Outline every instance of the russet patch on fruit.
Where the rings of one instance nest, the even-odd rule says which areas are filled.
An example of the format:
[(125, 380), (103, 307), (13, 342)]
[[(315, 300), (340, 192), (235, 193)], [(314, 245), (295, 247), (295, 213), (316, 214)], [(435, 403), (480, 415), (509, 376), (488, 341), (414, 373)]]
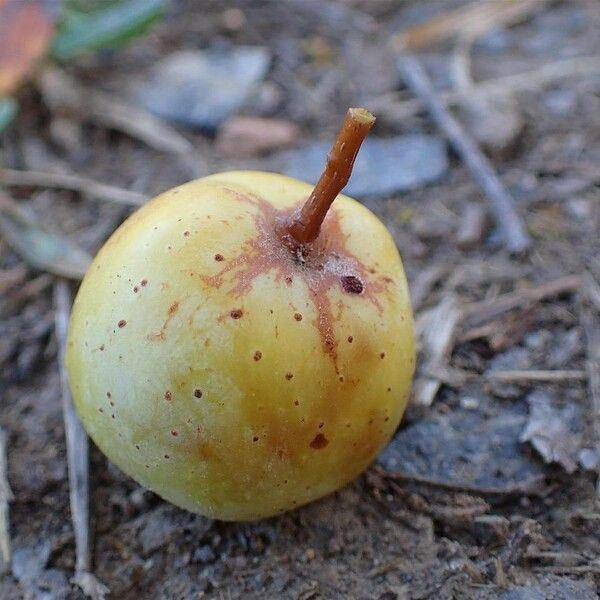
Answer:
[(249, 171), (224, 173), (200, 179), (162, 194), (131, 216), (113, 235), (99, 253), (84, 280), (74, 304), (66, 359), (74, 400), (87, 431), (108, 457), (135, 479), (178, 506), (216, 518), (238, 520), (262, 518), (288, 510), (336, 490), (363, 471), (392, 436), (403, 413), (414, 369), (414, 346), (412, 316), (405, 276), (395, 244), (382, 223), (364, 206), (339, 194), (362, 139), (351, 138), (357, 121), (350, 114), (332, 153), (323, 179), (314, 189), (305, 183), (276, 174)]

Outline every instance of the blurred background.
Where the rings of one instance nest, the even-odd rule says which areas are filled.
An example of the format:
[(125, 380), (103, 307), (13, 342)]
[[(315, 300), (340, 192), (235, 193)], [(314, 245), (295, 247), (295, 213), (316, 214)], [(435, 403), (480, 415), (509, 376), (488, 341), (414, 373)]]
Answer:
[[(0, 0), (0, 598), (360, 598), (593, 599), (600, 589), (599, 515), (596, 481), (600, 460), (600, 4), (595, 0), (214, 0)], [(366, 475), (335, 495), (294, 512), (256, 524), (217, 523), (176, 509), (138, 486), (90, 448), (91, 468), (68, 476), (66, 460), (86, 444), (66, 446), (63, 416), (70, 410), (59, 358), (70, 300), (94, 253), (132, 210), (163, 190), (207, 174), (234, 168), (278, 171), (315, 183), (329, 147), (349, 106), (365, 106), (378, 117), (374, 131), (365, 143), (346, 191), (372, 209), (388, 226), (403, 257), (411, 289), (419, 338), (419, 365), (411, 402), (397, 436)]]

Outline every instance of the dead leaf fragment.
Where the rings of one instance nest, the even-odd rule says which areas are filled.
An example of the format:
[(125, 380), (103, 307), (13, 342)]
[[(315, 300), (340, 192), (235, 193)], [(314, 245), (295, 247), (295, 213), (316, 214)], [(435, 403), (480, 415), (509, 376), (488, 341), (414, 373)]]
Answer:
[(0, 195), (0, 234), (13, 249), (29, 264), (36, 268), (48, 271), (54, 274), (74, 279), (81, 279), (87, 270), (92, 258), (82, 249), (62, 236), (44, 231), (25, 214), (15, 203), (6, 196)]
[(0, 0), (0, 98), (13, 92), (24, 78), (30, 73), (36, 64), (45, 54), (54, 33), (54, 23), (48, 7), (54, 3), (40, 0)]
[(300, 137), (300, 130), (298, 126), (286, 120), (238, 116), (230, 119), (223, 125), (219, 132), (216, 143), (219, 152), (228, 157), (246, 157), (290, 146)]
[(530, 412), (528, 421), (520, 437), (520, 442), (529, 442), (542, 457), (546, 463), (557, 462), (569, 473), (573, 473), (577, 467), (576, 459), (580, 446), (580, 435), (575, 429), (574, 425), (577, 418), (576, 407), (571, 404), (559, 409), (553, 405), (550, 397), (542, 391), (535, 391), (527, 399), (530, 406)]

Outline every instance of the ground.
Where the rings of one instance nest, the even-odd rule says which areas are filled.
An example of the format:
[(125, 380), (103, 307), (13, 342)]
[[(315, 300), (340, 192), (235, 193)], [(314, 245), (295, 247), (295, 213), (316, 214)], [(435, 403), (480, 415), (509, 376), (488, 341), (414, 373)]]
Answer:
[[(471, 249), (459, 249), (455, 235), (469, 205), (485, 205), (485, 197), (463, 164), (453, 154), (448, 172), (436, 183), (365, 203), (387, 223), (402, 253), (418, 316), (454, 297), (462, 306), (537, 287), (572, 274), (582, 277), (558, 293), (517, 303), (516, 308), (474, 323), (462, 321), (432, 406), (411, 404), (392, 448), (364, 476), (334, 495), (274, 519), (246, 524), (215, 522), (176, 509), (143, 489), (91, 449), (91, 504), (94, 572), (116, 598), (333, 598), (596, 599), (600, 588), (600, 517), (595, 490), (597, 463), (593, 387), (587, 379), (594, 370), (594, 336), (599, 327), (593, 292), (600, 280), (600, 197), (598, 193), (600, 149), (600, 78), (596, 75), (585, 74), (515, 91), (513, 111), (522, 122), (512, 139), (489, 154), (533, 236), (533, 249), (524, 256), (509, 257), (495, 228)], [(412, 95), (403, 87), (388, 40), (402, 29), (465, 3), (454, 1), (395, 2), (391, 0), (257, 2), (248, 0), (230, 3), (243, 12), (225, 13), (221, 2), (175, 2), (167, 18), (147, 36), (118, 51), (80, 59), (65, 68), (78, 81), (122, 98), (160, 57), (178, 48), (225, 48), (232, 43), (267, 46), (273, 57), (268, 83), (244, 112), (288, 119), (300, 125), (304, 140), (330, 141), (347, 106), (364, 104), (380, 115), (377, 134), (441, 133), (424, 113), (400, 110)], [(0, 598), (83, 598), (81, 590), (68, 583), (75, 562), (52, 298), (53, 277), (29, 268), (0, 241), (1, 386), (0, 425), (7, 433), (8, 479), (15, 495), (10, 509), (12, 545), (20, 567), (0, 577)], [(191, 157), (162, 152), (102, 124), (85, 110), (60, 120), (36, 84), (20, 92), (21, 111), (14, 126), (0, 138), (4, 166), (20, 170), (67, 171), (152, 196), (188, 179), (228, 168), (278, 169), (277, 155), (230, 159), (218, 153), (210, 134), (179, 128), (195, 149)], [(571, 57), (600, 55), (600, 10), (594, 0), (545, 1), (521, 23), (487, 32), (471, 49), (474, 81), (515, 74)], [(64, 233), (93, 253), (131, 209), (64, 191), (14, 187), (9, 192), (47, 228)], [(452, 44), (425, 47), (422, 58), (439, 87), (449, 86)], [(480, 375), (495, 370), (562, 372), (556, 382), (500, 382)], [(455, 113), (469, 124), (464, 101)], [(508, 127), (501, 119), (494, 131)]]

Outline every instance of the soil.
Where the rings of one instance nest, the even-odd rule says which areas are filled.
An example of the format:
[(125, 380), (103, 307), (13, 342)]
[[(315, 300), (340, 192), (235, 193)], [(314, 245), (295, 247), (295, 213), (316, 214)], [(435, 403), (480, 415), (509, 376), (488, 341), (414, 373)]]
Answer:
[[(498, 382), (478, 376), (455, 382), (456, 371), (482, 374), (490, 369), (594, 372), (593, 335), (600, 328), (593, 283), (600, 280), (600, 118), (600, 76), (583, 75), (512, 93), (514, 107), (524, 126), (491, 160), (513, 197), (534, 241), (526, 256), (509, 257), (495, 228), (469, 249), (460, 249), (455, 233), (470, 204), (485, 204), (484, 194), (455, 155), (446, 176), (436, 184), (365, 203), (387, 223), (401, 251), (419, 315), (454, 295), (463, 305), (534, 287), (570, 274), (582, 275), (588, 287), (528, 303), (489, 320), (482, 335), (458, 335), (432, 406), (410, 405), (391, 452), (396, 452), (338, 493), (279, 517), (255, 523), (217, 523), (170, 506), (129, 479), (93, 448), (90, 456), (93, 571), (117, 599), (241, 598), (472, 599), (596, 599), (600, 590), (600, 514), (595, 486), (598, 464), (593, 388), (586, 375), (549, 382)], [(378, 106), (377, 134), (440, 133), (424, 112), (395, 119), (394, 106), (412, 96), (402, 85), (388, 40), (402, 29), (465, 3), (454, 0), (236, 1), (227, 9), (215, 0), (174, 2), (166, 19), (146, 36), (121, 49), (79, 59), (63, 67), (80, 82), (125, 98), (130, 82), (143, 78), (153, 63), (174, 49), (262, 45), (274, 54), (267, 82), (245, 113), (295, 121), (302, 129), (304, 140), (331, 140), (348, 105)], [(75, 562), (52, 298), (53, 277), (30, 268), (0, 239), (0, 390), (0, 426), (7, 432), (8, 478), (15, 497), (9, 508), (14, 556), (29, 548), (40, 565), (34, 577), (18, 577), (14, 569), (0, 576), (0, 598), (84, 598), (83, 591), (69, 582)], [(5, 167), (25, 170), (70, 172), (152, 196), (188, 179), (229, 168), (277, 169), (276, 154), (235, 160), (220, 156), (211, 134), (178, 128), (196, 149), (193, 158), (160, 152), (81, 113), (62, 120), (47, 103), (36, 84), (19, 92), (21, 110), (15, 123), (0, 139)], [(475, 82), (512, 74), (571, 57), (600, 55), (600, 9), (594, 0), (545, 2), (520, 23), (485, 34), (471, 50)], [(62, 233), (93, 253), (131, 210), (125, 206), (89, 199), (65, 190), (6, 188), (46, 228)], [(538, 426), (555, 453), (545, 453), (533, 441), (518, 440), (538, 402), (573, 415), (551, 430), (545, 420)], [(440, 91), (450, 85), (451, 43), (426, 47), (421, 56)], [(463, 106), (455, 112), (466, 125), (469, 117)]]

